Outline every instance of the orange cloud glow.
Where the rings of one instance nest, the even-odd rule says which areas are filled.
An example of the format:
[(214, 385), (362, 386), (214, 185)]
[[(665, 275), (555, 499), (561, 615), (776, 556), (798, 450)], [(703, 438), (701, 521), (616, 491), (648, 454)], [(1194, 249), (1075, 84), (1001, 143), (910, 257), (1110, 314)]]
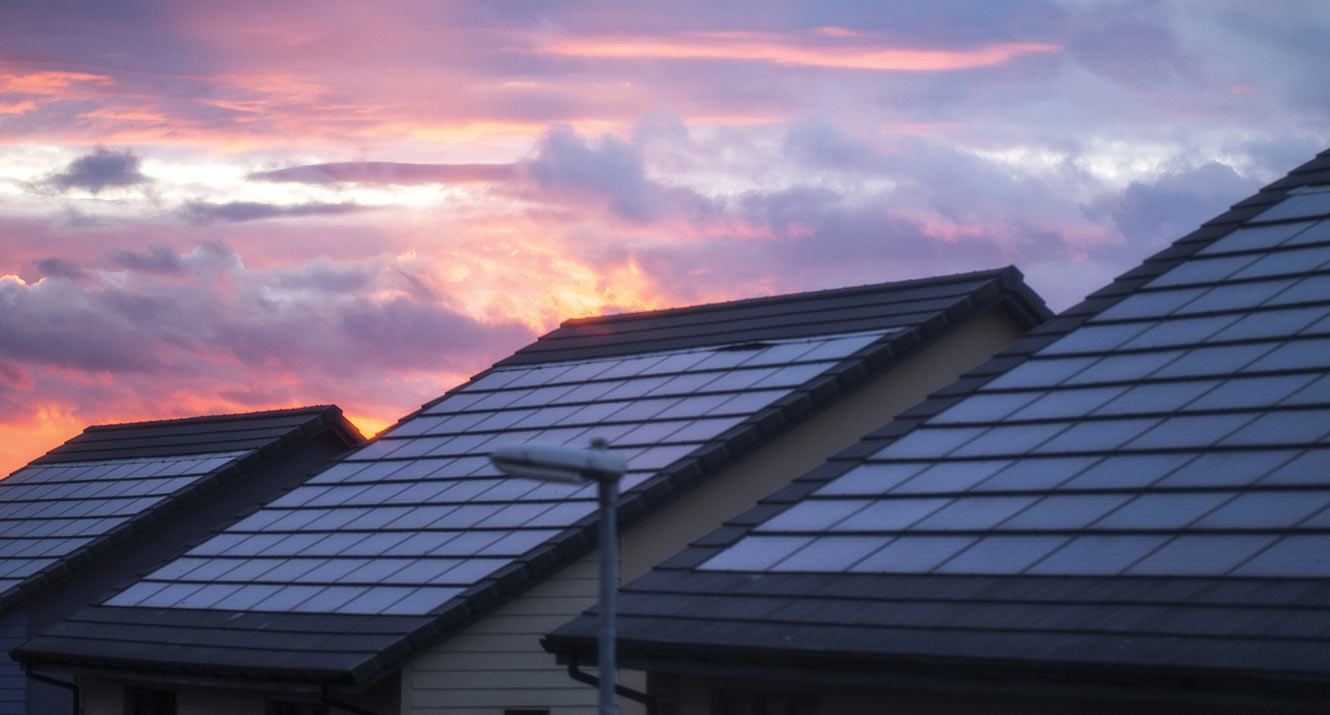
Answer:
[(6, 439), (0, 440), (0, 478), (5, 477), (46, 452), (80, 433), (86, 425), (68, 412), (69, 406), (52, 404), (34, 410), (31, 418), (20, 424), (8, 424), (4, 426)]
[(0, 103), (0, 114), (22, 114), (31, 111), (37, 107), (37, 103), (33, 101), (29, 100), (10, 104), (4, 103)]
[(782, 65), (887, 71), (944, 71), (996, 65), (1023, 54), (1058, 52), (1061, 46), (1041, 43), (1004, 43), (963, 50), (901, 49), (862, 44), (829, 46), (800, 44), (795, 38), (761, 33), (692, 33), (661, 38), (582, 37), (559, 40), (542, 48), (548, 53), (582, 57), (729, 60), (767, 62)]
[(87, 83), (104, 86), (110, 85), (114, 83), (110, 77), (88, 73), (57, 71), (43, 71), (21, 74), (0, 70), (0, 93), (10, 93), (51, 96), (63, 94), (71, 85), (78, 83)]

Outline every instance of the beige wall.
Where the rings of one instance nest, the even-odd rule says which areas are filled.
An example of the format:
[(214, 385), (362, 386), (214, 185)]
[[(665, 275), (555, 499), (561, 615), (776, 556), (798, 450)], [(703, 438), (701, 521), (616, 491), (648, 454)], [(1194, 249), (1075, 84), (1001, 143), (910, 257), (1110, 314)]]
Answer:
[[(878, 378), (752, 456), (720, 474), (621, 536), (621, 582), (635, 579), (722, 523), (867, 434), (1024, 334), (1022, 329), (1000, 308), (970, 322), (923, 353)], [(549, 708), (552, 715), (581, 715), (594, 712), (596, 689), (571, 679), (539, 645), (540, 636), (557, 628), (596, 603), (596, 557), (593, 553), (410, 662), (401, 675), (403, 713), (446, 715), (500, 715), (505, 708)], [(624, 672), (618, 681), (638, 690), (646, 690), (644, 673)], [(621, 699), (621, 711), (628, 715), (641, 711), (636, 703)]]

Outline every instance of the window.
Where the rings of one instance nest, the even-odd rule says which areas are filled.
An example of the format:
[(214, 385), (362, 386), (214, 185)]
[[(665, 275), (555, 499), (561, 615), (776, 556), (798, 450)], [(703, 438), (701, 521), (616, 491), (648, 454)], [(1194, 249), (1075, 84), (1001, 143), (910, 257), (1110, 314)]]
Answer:
[(128, 715), (177, 715), (177, 699), (174, 691), (134, 686), (124, 686), (124, 712)]
[(711, 711), (712, 715), (817, 715), (818, 709), (817, 697), (812, 695), (768, 693), (737, 691), (719, 691), (714, 694)]

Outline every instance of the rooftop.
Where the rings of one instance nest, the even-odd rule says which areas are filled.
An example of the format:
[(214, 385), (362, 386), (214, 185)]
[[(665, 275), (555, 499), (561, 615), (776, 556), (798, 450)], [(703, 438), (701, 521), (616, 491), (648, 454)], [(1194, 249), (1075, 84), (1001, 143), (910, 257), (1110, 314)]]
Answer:
[[(1330, 389), (1330, 151), (1252, 196), (1038, 329), (1026, 339), (621, 590), (621, 655), (639, 662), (701, 658), (794, 663), (853, 662), (858, 667), (1042, 668), (1049, 672), (1157, 674), (1165, 670), (1322, 681), (1330, 674)], [(547, 647), (561, 651), (592, 649), (595, 619), (585, 615), (547, 638)]]
[(83, 432), (0, 481), (0, 606), (8, 607), (185, 506), (209, 494), (241, 472), (318, 431), (331, 428), (343, 431), (353, 442), (361, 438), (333, 405), (249, 413), (87, 427)]
[(595, 548), (595, 495), (592, 488), (502, 477), (486, 459), (497, 445), (532, 441), (584, 445), (592, 435), (603, 436), (629, 460), (618, 514), (626, 527), (726, 468), (978, 315), (999, 308), (1027, 327), (1047, 317), (1047, 311), (1013, 268), (1001, 270), (570, 322), (399, 422), (377, 439), (269, 505), (97, 606), (77, 614), (19, 649), (20, 659), (225, 676), (368, 684), (389, 672), (411, 654), (445, 637)]

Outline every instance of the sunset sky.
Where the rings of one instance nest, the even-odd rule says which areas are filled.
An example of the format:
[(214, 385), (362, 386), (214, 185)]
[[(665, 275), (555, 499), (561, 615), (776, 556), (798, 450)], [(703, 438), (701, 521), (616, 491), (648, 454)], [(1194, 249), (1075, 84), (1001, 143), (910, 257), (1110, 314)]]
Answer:
[(850, 285), (1016, 264), (1055, 310), (1064, 308), (1202, 221), (1330, 145), (1330, 2), (1150, 1), (715, 2), (246, 2), (4, 0), (0, 12), (0, 474), (5, 474), (92, 424), (334, 402), (370, 434), (569, 317)]

